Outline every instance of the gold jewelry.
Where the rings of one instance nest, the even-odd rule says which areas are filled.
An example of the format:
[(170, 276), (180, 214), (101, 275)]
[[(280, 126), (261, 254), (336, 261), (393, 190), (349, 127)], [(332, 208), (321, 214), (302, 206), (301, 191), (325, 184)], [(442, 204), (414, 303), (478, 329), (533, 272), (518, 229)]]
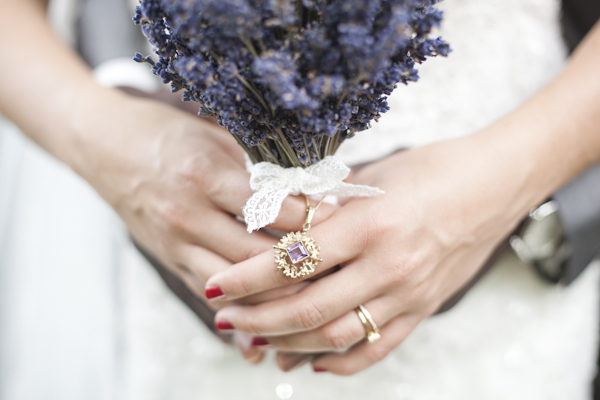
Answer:
[(278, 244), (273, 246), (275, 250), (275, 261), (278, 265), (278, 269), (283, 271), (286, 276), (293, 278), (303, 277), (309, 275), (314, 272), (317, 264), (324, 261), (318, 257), (320, 248), (314, 239), (306, 234), (311, 227), (311, 223), (315, 212), (324, 200), (325, 195), (315, 207), (311, 206), (308, 197), (304, 195), (306, 202), (306, 207), (307, 216), (302, 231), (288, 233), (282, 238)]
[(369, 343), (373, 343), (381, 338), (380, 332), (378, 326), (374, 321), (371, 315), (361, 303), (355, 310), (366, 331), (366, 338)]

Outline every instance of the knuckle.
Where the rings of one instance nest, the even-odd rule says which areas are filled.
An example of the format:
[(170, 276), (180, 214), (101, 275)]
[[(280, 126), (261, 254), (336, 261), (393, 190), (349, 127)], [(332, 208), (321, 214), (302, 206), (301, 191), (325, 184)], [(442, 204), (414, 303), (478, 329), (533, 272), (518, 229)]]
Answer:
[(187, 186), (188, 185), (194, 186), (209, 187), (212, 181), (211, 166), (211, 160), (204, 154), (196, 154), (182, 159), (177, 168), (176, 173), (180, 182)]
[(390, 263), (389, 268), (387, 272), (387, 282), (392, 285), (395, 284), (400, 284), (405, 283), (408, 279), (409, 274), (409, 270), (401, 259), (398, 259), (394, 262)]
[(351, 339), (348, 334), (350, 331), (342, 329), (336, 326), (331, 326), (323, 329), (321, 333), (323, 342), (328, 348), (340, 350), (348, 348), (353, 344)]
[(312, 301), (306, 300), (300, 306), (296, 314), (295, 313), (296, 323), (297, 327), (304, 330), (311, 330), (316, 328), (322, 325), (325, 321), (325, 315)]
[(176, 204), (169, 201), (170, 202), (165, 202), (159, 205), (157, 212), (161, 220), (166, 224), (169, 231), (180, 232), (186, 232), (189, 224), (189, 219), (187, 214), (184, 209), (180, 207)]
[(405, 283), (410, 280), (414, 272), (420, 269), (423, 265), (423, 259), (416, 253), (411, 252), (400, 257), (390, 264), (391, 269), (390, 272), (390, 281), (399, 284)]
[(394, 220), (390, 218), (389, 211), (387, 208), (376, 205), (372, 205), (369, 210), (367, 219), (364, 221), (365, 225), (369, 227), (369, 231), (373, 239), (376, 240), (380, 237), (394, 235), (397, 229), (397, 225)]

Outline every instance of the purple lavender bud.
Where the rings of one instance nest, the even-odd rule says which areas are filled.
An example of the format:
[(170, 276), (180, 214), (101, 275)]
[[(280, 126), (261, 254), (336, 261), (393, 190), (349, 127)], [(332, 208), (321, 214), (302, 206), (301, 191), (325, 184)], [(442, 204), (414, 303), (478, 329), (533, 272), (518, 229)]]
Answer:
[(152, 64), (152, 71), (171, 87), (172, 92), (183, 91), (183, 101), (194, 101), (201, 104), (199, 115), (212, 115), (242, 143), (252, 160), (264, 160), (287, 166), (308, 165), (335, 151), (340, 143), (366, 128), (389, 109), (386, 99), (399, 84), (418, 81), (416, 65), (433, 56), (447, 56), (451, 49), (441, 38), (433, 39), (428, 37), (432, 30), (440, 25), (443, 14), (433, 7), (437, 0), (142, 0), (132, 20), (142, 28), (159, 60), (135, 54), (134, 61)]

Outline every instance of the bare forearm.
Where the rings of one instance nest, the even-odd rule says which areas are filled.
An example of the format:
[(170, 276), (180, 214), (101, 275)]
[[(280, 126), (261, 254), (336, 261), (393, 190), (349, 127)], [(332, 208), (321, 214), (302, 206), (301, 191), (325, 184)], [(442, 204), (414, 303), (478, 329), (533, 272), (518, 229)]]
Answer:
[(94, 133), (94, 122), (106, 107), (115, 107), (121, 97), (116, 91), (103, 88), (94, 83), (89, 69), (71, 48), (61, 42), (51, 30), (46, 20), (44, 1), (26, 0), (0, 0), (0, 33), (5, 39), (0, 42), (0, 52), (5, 55), (10, 55), (9, 61), (0, 62), (0, 111), (16, 123), (34, 140), (51, 153), (76, 169), (80, 169), (83, 161), (80, 157), (84, 156), (80, 150), (82, 135)]
[(544, 149), (549, 156), (542, 159), (548, 172), (552, 173), (554, 186), (559, 186), (567, 182), (584, 169), (600, 159), (600, 24), (597, 24), (574, 54), (564, 72), (520, 112), (533, 114), (530, 121), (532, 130), (537, 124), (540, 133), (538, 137), (533, 136), (534, 141), (531, 145), (542, 141), (546, 148)]
[(589, 166), (600, 159), (600, 24), (597, 24), (577, 50), (562, 73), (549, 85), (516, 111), (499, 121), (481, 134), (472, 138), (476, 147), (491, 149), (489, 153), (500, 160), (496, 165), (504, 172), (505, 184), (500, 190), (507, 190), (510, 201), (521, 212), (542, 201)]

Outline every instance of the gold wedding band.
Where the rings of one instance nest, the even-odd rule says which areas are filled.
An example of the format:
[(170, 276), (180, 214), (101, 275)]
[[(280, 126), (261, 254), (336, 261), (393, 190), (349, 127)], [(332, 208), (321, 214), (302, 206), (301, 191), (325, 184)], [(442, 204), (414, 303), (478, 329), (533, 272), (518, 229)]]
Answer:
[(361, 303), (355, 310), (359, 318), (365, 329), (366, 333), (366, 338), (369, 343), (373, 343), (381, 338), (380, 332), (378, 326), (374, 321), (371, 315)]

